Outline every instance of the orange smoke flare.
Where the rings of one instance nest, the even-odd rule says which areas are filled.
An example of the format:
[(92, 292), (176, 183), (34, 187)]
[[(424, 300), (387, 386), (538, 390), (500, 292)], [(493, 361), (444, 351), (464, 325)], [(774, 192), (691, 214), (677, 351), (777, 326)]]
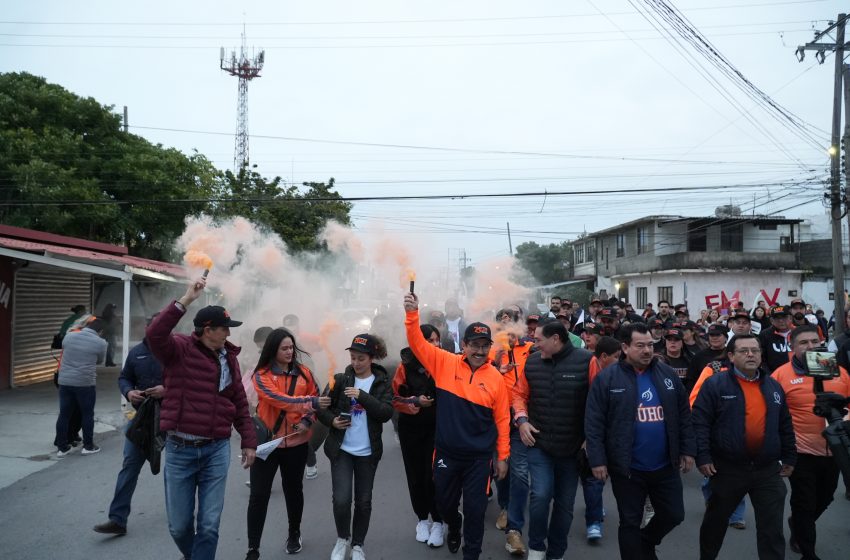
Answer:
[(510, 351), (511, 349), (508, 332), (504, 331), (500, 331), (495, 334), (495, 341), (494, 341), (499, 348), (504, 351)]
[(330, 337), (340, 330), (340, 325), (334, 319), (329, 319), (322, 324), (319, 330), (319, 344), (328, 359), (328, 382), (329, 390), (333, 391), (335, 383), (334, 375), (337, 367), (333, 352), (330, 345)]
[(183, 258), (184, 262), (188, 265), (195, 268), (211, 269), (213, 265), (212, 259), (205, 253), (195, 250), (188, 250)]

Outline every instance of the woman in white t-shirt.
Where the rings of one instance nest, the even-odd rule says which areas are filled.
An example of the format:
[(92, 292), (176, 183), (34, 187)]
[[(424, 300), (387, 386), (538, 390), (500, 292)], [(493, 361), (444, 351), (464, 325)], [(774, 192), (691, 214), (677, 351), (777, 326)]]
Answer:
[[(349, 348), (351, 362), (344, 373), (336, 374), (329, 385), (330, 408), (318, 411), (318, 419), (331, 429), (324, 446), (325, 452), (331, 463), (333, 511), (338, 537), (331, 555), (331, 560), (345, 560), (351, 549), (351, 560), (365, 560), (363, 546), (370, 521), (372, 490), (377, 466), (383, 452), (381, 436), (383, 424), (391, 419), (393, 414), (391, 381), (386, 370), (375, 362), (386, 357), (387, 351), (384, 341), (375, 335), (362, 334), (355, 336)], [(352, 518), (352, 495), (355, 509)]]

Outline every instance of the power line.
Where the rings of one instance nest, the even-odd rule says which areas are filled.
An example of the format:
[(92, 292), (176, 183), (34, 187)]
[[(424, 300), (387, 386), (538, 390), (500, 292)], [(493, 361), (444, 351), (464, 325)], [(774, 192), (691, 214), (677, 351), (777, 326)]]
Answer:
[[(598, 14), (586, 13), (576, 13), (574, 14), (557, 14), (553, 15), (470, 18), (410, 19), (380, 20), (318, 21), (287, 21), (277, 22), (259, 21), (245, 23), (251, 27), (268, 26), (327, 25), (360, 25), (442, 23), (466, 22), (509, 21), (563, 19), (585, 17), (598, 17)], [(141, 22), (91, 21), (87, 22), (73, 21), (37, 21), (33, 20), (25, 21), (8, 20), (0, 22), (0, 24), (25, 25), (81, 25), (104, 26), (183, 26), (188, 27), (211, 26), (234, 26), (234, 22), (175, 22), (159, 21)], [(784, 5), (821, 3), (827, 0), (785, 0), (787, 1), (716, 5), (689, 8), (688, 11), (699, 11), (722, 10), (734, 8), (766, 7)], [(637, 12), (623, 11), (621, 12), (612, 12), (611, 15), (632, 15)]]

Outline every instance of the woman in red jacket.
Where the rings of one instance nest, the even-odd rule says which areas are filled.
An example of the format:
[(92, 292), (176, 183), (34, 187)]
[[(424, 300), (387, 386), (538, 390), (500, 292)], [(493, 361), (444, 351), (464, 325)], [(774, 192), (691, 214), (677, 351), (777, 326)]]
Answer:
[[(433, 461), (436, 427), (435, 401), (436, 387), (432, 376), (415, 357), (408, 347), (401, 351), (402, 362), (398, 366), (393, 381), (393, 406), (399, 413), (399, 439), (412, 506), (418, 518), (416, 529), (416, 540), (434, 548), (442, 546), (444, 538), (443, 520), (436, 507), (433, 473)], [(431, 324), (424, 324), (419, 327), (428, 342), (439, 348), (441, 347), (440, 332)]]
[(285, 328), (277, 328), (269, 335), (263, 347), (252, 381), (258, 397), (257, 414), (269, 428), (275, 432), (275, 438), (285, 438), (265, 460), (256, 460), (250, 470), (250, 495), (247, 516), (249, 550), (245, 560), (257, 560), (272, 486), (276, 472), (280, 471), (289, 524), (289, 534), (286, 544), (286, 553), (297, 554), (302, 548), (300, 526), (304, 503), (302, 480), (307, 459), (308, 447), (316, 410), (327, 407), (331, 400), (327, 397), (319, 397), (318, 388), (309, 369), (300, 363), (299, 357), (304, 353), (297, 345), (294, 335)]

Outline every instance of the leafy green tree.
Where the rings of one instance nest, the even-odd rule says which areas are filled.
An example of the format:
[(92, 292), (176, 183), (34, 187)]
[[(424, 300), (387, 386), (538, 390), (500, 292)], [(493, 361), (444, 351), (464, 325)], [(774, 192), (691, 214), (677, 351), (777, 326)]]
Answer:
[(572, 253), (572, 249), (567, 242), (556, 244), (540, 245), (534, 242), (526, 242), (517, 246), (515, 256), (521, 267), (527, 271), (542, 285), (559, 282), (567, 279), (568, 267)]
[[(0, 221), (7, 224), (83, 238), (126, 245), (133, 254), (161, 259), (183, 228), (185, 216), (206, 211), (217, 171), (206, 158), (198, 154), (187, 157), (179, 151), (152, 144), (141, 137), (123, 132), (119, 116), (92, 98), (81, 98), (42, 78), (25, 73), (0, 73), (0, 204)], [(166, 201), (190, 199), (198, 201), (170, 204)]]
[(243, 169), (237, 174), (227, 171), (223, 174), (218, 193), (220, 201), (214, 205), (213, 216), (221, 218), (241, 215), (278, 234), (292, 251), (314, 251), (322, 248), (318, 240), (318, 235), (328, 220), (334, 220), (344, 225), (349, 225), (351, 204), (343, 200), (334, 189), (334, 179), (330, 178), (328, 183), (309, 182), (300, 187), (293, 185), (286, 186), (281, 184), (281, 177), (276, 177), (269, 181), (253, 170)]
[(130, 253), (151, 258), (169, 258), (173, 241), (183, 232), (185, 217), (206, 213), (222, 218), (242, 215), (281, 235), (294, 251), (320, 249), (316, 236), (329, 218), (348, 225), (350, 207), (333, 188), (333, 183), (304, 183), (303, 188), (282, 185), (279, 176), (269, 181), (250, 168), (237, 173), (218, 171), (207, 158), (198, 153), (187, 155), (122, 130), (120, 117), (92, 98), (82, 98), (42, 78), (25, 73), (0, 73), (0, 223), (128, 246)]

